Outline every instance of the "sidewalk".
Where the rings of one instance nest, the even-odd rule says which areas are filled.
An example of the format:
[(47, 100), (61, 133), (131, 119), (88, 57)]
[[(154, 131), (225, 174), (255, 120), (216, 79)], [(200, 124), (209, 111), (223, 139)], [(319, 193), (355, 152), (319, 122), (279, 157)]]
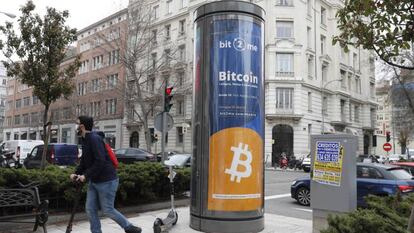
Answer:
[[(312, 221), (308, 220), (293, 218), (271, 214), (265, 214), (265, 228), (261, 233), (312, 233)], [(165, 218), (169, 210), (170, 209), (164, 209), (164, 210), (148, 212), (135, 215), (129, 215), (129, 220), (134, 224), (142, 228), (144, 233), (153, 233), (153, 224), (156, 217)], [(200, 233), (194, 230), (189, 227), (189, 207), (182, 207), (176, 209), (178, 213), (178, 221), (176, 226), (169, 231), (171, 233)], [(101, 220), (102, 226), (102, 231), (105, 233), (124, 233), (124, 231), (114, 222), (111, 219), (105, 218)], [(72, 233), (89, 233), (89, 224), (87, 220), (74, 223)], [(66, 223), (54, 225), (48, 225), (48, 233), (64, 233), (66, 229)]]

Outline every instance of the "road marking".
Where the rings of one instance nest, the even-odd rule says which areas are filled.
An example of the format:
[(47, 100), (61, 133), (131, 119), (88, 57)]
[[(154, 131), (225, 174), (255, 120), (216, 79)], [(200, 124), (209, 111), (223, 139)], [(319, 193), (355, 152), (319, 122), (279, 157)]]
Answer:
[(294, 209), (307, 212), (313, 212), (313, 210), (311, 209), (295, 208)]
[(265, 199), (265, 200), (276, 199), (288, 197), (289, 197), (292, 195), (289, 193), (285, 194), (275, 195), (270, 196), (266, 196)]

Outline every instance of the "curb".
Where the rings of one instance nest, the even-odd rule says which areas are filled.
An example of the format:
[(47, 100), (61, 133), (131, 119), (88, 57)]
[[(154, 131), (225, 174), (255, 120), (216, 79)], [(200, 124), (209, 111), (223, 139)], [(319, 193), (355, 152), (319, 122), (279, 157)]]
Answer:
[[(147, 212), (170, 208), (172, 202), (168, 201), (159, 202), (148, 204), (127, 207), (117, 208), (120, 212), (128, 217), (134, 214)], [(5, 233), (9, 233), (27, 232), (33, 228), (34, 224), (28, 224), (1, 222), (0, 232)], [(51, 214), (47, 222), (47, 225), (53, 225), (62, 223), (67, 223), (70, 217), (70, 213), (59, 213), (57, 214)], [(190, 205), (190, 199), (188, 198), (176, 200), (174, 202), (175, 207), (184, 207)], [(74, 222), (87, 220), (87, 214), (83, 211), (81, 212), (77, 212), (74, 218)], [(34, 218), (21, 220), (24, 221), (34, 221)], [(43, 230), (39, 227), (37, 232), (43, 232)], [(104, 215), (100, 213), (99, 216), (103, 217)], [(11, 228), (14, 231), (10, 231)]]
[(290, 168), (283, 170), (279, 168), (269, 167), (265, 167), (265, 171), (274, 171), (289, 172), (300, 172), (307, 173), (309, 172), (305, 172), (301, 169), (293, 170), (295, 169), (288, 169)]

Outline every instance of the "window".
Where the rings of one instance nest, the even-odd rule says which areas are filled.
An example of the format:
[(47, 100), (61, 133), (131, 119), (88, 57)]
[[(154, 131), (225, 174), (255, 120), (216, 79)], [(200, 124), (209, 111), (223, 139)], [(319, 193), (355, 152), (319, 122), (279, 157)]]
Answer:
[(188, 0), (180, 0), (180, 8), (182, 8), (187, 7), (188, 3)]
[(81, 96), (86, 94), (87, 92), (87, 82), (80, 82), (82, 83), (78, 83), (78, 95)]
[(311, 112), (312, 112), (312, 93), (310, 92), (308, 92), (308, 111)]
[(185, 62), (186, 54), (185, 45), (181, 45), (180, 47), (179, 45), (179, 61), (184, 62)]
[(184, 101), (182, 100), (177, 100), (176, 115), (178, 116), (180, 116), (184, 115)]
[(277, 38), (293, 38), (293, 22), (291, 21), (276, 21), (276, 26)]
[(277, 0), (276, 5), (279, 6), (293, 6), (293, 0)]
[(106, 100), (106, 113), (107, 115), (111, 115), (116, 113), (116, 107), (117, 99), (110, 99)]
[(2, 82), (3, 85), (6, 85), (7, 84), (7, 80), (5, 79), (3, 79)]
[(96, 70), (102, 68), (103, 66), (103, 55), (101, 55), (93, 57), (93, 63), (92, 70)]
[(117, 86), (118, 78), (118, 74), (113, 74), (108, 76), (107, 77), (107, 89), (113, 89)]
[(341, 82), (341, 86), (342, 88), (346, 88), (345, 82), (346, 78), (346, 71), (342, 70), (340, 70), (340, 76), (342, 81)]
[(328, 115), (328, 110), (327, 112), (328, 108), (328, 97), (326, 96), (324, 96), (322, 102), (322, 111), (324, 115)]
[(326, 25), (326, 9), (323, 7), (321, 7), (321, 23), (322, 25)]
[(348, 78), (348, 85), (349, 91), (352, 91), (353, 87), (352, 89), (352, 75), (349, 75)]
[(355, 90), (357, 93), (361, 93), (361, 81), (359, 77), (355, 77)]
[(27, 124), (25, 125), (29, 124), (29, 114), (23, 114), (23, 124)]
[(324, 63), (323, 65), (322, 63), (322, 81), (325, 82), (327, 81), (328, 69), (328, 65)]
[(71, 129), (69, 128), (63, 128), (62, 131), (62, 143), (69, 143), (69, 142), (71, 135)]
[(14, 118), (14, 123), (15, 125), (19, 125), (20, 123), (20, 115), (16, 115)]
[(312, 124), (308, 124), (308, 149), (311, 150), (311, 140), (312, 128)]
[(96, 117), (100, 115), (101, 102), (99, 101), (95, 101), (97, 102), (91, 102), (90, 105), (91, 116)]
[(307, 46), (308, 48), (312, 48), (312, 35), (311, 28), (309, 27), (307, 27)]
[(308, 16), (311, 16), (312, 14), (312, 0), (307, 0), (307, 12)]
[(353, 53), (353, 67), (355, 70), (359, 70), (359, 67), (357, 67), (359, 63), (358, 62), (358, 57), (357, 53)]
[(177, 75), (177, 84), (180, 88), (181, 87), (184, 85), (184, 74), (183, 72), (179, 72)]
[(38, 112), (32, 112), (31, 115), (31, 124), (38, 124), (39, 122)]
[(79, 74), (81, 74), (85, 73), (89, 71), (89, 60), (84, 60), (86, 61), (82, 61), (80, 66), (79, 69)]
[(313, 79), (314, 75), (314, 56), (312, 55), (308, 55), (308, 59), (307, 63), (308, 69), (308, 75), (309, 79)]
[(21, 99), (17, 99), (15, 103), (15, 108), (17, 109), (21, 108)]
[(360, 112), (359, 113), (360, 109), (359, 106), (354, 106), (354, 120), (355, 122), (359, 122), (359, 118)]
[(165, 49), (164, 52), (164, 56), (165, 66), (169, 66), (170, 64), (171, 57), (170, 54), (170, 49)]
[(344, 123), (346, 115), (345, 114), (345, 100), (342, 100), (341, 98), (340, 103), (341, 117), (341, 121), (343, 121)]
[(170, 40), (170, 33), (171, 25), (165, 25), (165, 40)]
[(152, 43), (157, 44), (157, 29), (153, 29), (155, 30), (152, 30)]
[(166, 10), (167, 14), (171, 14), (172, 12), (172, 6), (171, 2), (173, 1), (169, 0), (166, 2)]
[(62, 119), (71, 119), (72, 114), (71, 109), (70, 107), (65, 107), (67, 108), (63, 108), (62, 113), (63, 111)]
[(91, 92), (94, 93), (99, 92), (100, 90), (100, 79), (93, 79), (95, 80), (91, 80)]
[(32, 103), (33, 105), (37, 105), (38, 104), (38, 100), (39, 100), (37, 96), (32, 96)]
[(24, 97), (23, 100), (23, 105), (25, 106), (29, 106), (30, 104), (30, 97)]
[(276, 88), (276, 109), (283, 109), (288, 110), (293, 109), (293, 88)]
[(114, 50), (108, 53), (108, 65), (112, 65), (120, 63), (119, 62), (119, 54), (120, 50), (118, 49), (116, 50)]
[(276, 53), (276, 76), (290, 76), (290, 77), (294, 76), (293, 63), (293, 53)]
[(52, 110), (51, 113), (51, 117), (52, 121), (58, 121), (60, 118), (59, 110)]
[(183, 127), (176, 127), (177, 137), (177, 145), (179, 145), (183, 144), (184, 138)]
[(157, 19), (158, 17), (158, 12), (159, 6), (157, 5), (153, 7), (152, 13), (153, 15), (152, 14), (153, 18), (153, 19)]
[(321, 52), (322, 56), (324, 54), (326, 54), (326, 37), (322, 35), (321, 34), (320, 40), (321, 38)]
[(375, 97), (375, 83), (371, 82), (370, 83), (370, 97), (373, 98)]
[(179, 23), (179, 33), (180, 35), (184, 35), (185, 33), (185, 22), (187, 21), (183, 20), (180, 20)]
[(349, 103), (349, 121), (352, 122), (353, 121), (352, 116), (352, 105), (353, 104)]
[(147, 90), (152, 91), (152, 93), (155, 89), (155, 78), (152, 74), (151, 76), (148, 76), (147, 86)]

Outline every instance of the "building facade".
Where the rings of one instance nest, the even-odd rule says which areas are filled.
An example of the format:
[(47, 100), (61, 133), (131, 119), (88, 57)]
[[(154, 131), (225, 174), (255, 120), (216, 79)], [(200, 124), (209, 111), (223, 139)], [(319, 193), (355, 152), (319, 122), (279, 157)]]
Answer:
[[(123, 102), (125, 70), (119, 61), (120, 46), (126, 46), (119, 40), (121, 28), (126, 27), (127, 8), (110, 16), (79, 31), (78, 36), (77, 46), (68, 50), (66, 59), (62, 62), (61, 67), (73, 62), (76, 56), (80, 56), (81, 65), (77, 75), (73, 78), (75, 89), (69, 100), (62, 98), (53, 103), (50, 108), (49, 116), (52, 123), (51, 142), (78, 143), (76, 132), (76, 117), (80, 115), (92, 115), (95, 120), (95, 129), (104, 131), (111, 146), (115, 148), (121, 145), (120, 139), (122, 134)], [(41, 139), (43, 132), (43, 114), (44, 108), (37, 97), (33, 95), (33, 90), (14, 78), (7, 84), (7, 101), (6, 126), (3, 134), (6, 140), (21, 139)]]
[(7, 84), (8, 80), (7, 71), (4, 66), (3, 63), (0, 62), (0, 142), (3, 141), (3, 132), (5, 117), (5, 108), (7, 101), (6, 102), (7, 96)]
[[(329, 133), (348, 133), (358, 136), (358, 152), (367, 154), (372, 152), (372, 137), (374, 133), (377, 107), (375, 96), (375, 68), (373, 55), (368, 51), (353, 47), (347, 53), (337, 45), (333, 46), (331, 42), (333, 36), (339, 34), (336, 24), (335, 12), (344, 5), (344, 1), (336, 0), (309, 0), (305, 1), (291, 0), (279, 0), (273, 1), (257, 0), (253, 2), (266, 9), (265, 34), (265, 147), (266, 160), (276, 162), (282, 152), (300, 157), (310, 152), (310, 136), (314, 134)], [(172, 41), (179, 41), (181, 46), (185, 48), (187, 68), (190, 72), (185, 72), (185, 83), (192, 83), (193, 43), (193, 13), (198, 6), (211, 1), (199, 0), (176, 0), (162, 1), (151, 1), (151, 10), (155, 16), (153, 27), (159, 35), (168, 34)], [(167, 149), (188, 152), (191, 146), (191, 129), (189, 127), (183, 135), (181, 125), (190, 123), (191, 115), (191, 93), (184, 96), (184, 118), (175, 116), (175, 111), (180, 108), (176, 103), (173, 107), (173, 114), (175, 121), (175, 127), (169, 131)], [(130, 8), (134, 6), (138, 1), (130, 1)], [(138, 138), (143, 143), (143, 136)], [(138, 129), (135, 133), (142, 134)]]

